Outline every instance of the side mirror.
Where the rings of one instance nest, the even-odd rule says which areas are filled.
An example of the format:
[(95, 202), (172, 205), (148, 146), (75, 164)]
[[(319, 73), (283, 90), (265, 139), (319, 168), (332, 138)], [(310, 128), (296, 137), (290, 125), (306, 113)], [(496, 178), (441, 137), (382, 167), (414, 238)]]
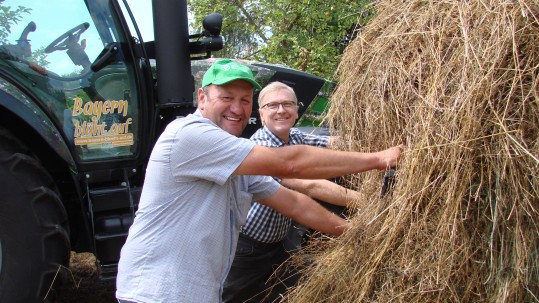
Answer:
[(221, 32), (223, 16), (219, 13), (211, 13), (205, 17), (202, 23), (206, 33), (202, 33), (208, 36), (219, 36)]
[(192, 39), (198, 39), (189, 43), (190, 53), (191, 55), (195, 54), (201, 54), (205, 53), (205, 55), (199, 56), (191, 56), (191, 60), (194, 60), (210, 58), (211, 52), (221, 50), (224, 46), (224, 39), (220, 35), (222, 27), (222, 22), (223, 18), (220, 13), (213, 13), (206, 16), (203, 21), (203, 32), (199, 34), (190, 35), (189, 38)]

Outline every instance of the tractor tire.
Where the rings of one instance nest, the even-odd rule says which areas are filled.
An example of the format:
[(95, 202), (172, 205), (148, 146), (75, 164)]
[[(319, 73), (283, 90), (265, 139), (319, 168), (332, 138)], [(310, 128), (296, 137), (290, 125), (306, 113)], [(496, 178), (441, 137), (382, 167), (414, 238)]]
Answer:
[(54, 289), (67, 273), (65, 269), (68, 265), (70, 254), (69, 229), (67, 215), (54, 181), (39, 161), (21, 142), (5, 129), (0, 127), (0, 302), (16, 303), (21, 302), (54, 302)]

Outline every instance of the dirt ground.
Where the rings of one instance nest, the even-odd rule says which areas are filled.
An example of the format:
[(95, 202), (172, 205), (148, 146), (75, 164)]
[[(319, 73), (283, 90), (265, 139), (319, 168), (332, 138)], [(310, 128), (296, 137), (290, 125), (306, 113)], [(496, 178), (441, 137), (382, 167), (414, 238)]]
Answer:
[(93, 254), (89, 253), (76, 253), (72, 252), (70, 266), (66, 281), (59, 289), (55, 302), (60, 303), (117, 303), (115, 296), (115, 280), (109, 281), (103, 281), (99, 280), (98, 273), (95, 262), (95, 258)]

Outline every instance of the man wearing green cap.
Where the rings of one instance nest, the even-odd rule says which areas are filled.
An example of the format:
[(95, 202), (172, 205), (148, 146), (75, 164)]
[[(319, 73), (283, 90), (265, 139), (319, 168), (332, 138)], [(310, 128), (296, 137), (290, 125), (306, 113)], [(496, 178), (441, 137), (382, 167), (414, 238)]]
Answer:
[(198, 108), (195, 113), (171, 122), (159, 138), (151, 154), (139, 206), (127, 240), (122, 250), (118, 270), (116, 295), (120, 302), (220, 302), (224, 282), (233, 259), (240, 227), (244, 224), (252, 200), (267, 205), (305, 225), (324, 233), (338, 235), (350, 228), (350, 224), (328, 211), (306, 196), (283, 187), (270, 177), (315, 179), (328, 178), (375, 169), (383, 169), (395, 165), (403, 147), (395, 147), (381, 152), (369, 153), (341, 152), (300, 145), (277, 148), (257, 146), (252, 141), (238, 137), (246, 126), (252, 110), (253, 88), (260, 88), (249, 68), (231, 60), (225, 59), (214, 63), (203, 77), (202, 86), (198, 91)]

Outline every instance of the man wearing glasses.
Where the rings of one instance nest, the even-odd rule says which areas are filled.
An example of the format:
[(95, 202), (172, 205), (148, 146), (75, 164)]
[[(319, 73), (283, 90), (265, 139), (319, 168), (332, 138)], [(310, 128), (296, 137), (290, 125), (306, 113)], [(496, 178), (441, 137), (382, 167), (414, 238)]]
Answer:
[[(254, 202), (249, 211), (246, 224), (241, 228), (235, 258), (224, 285), (223, 301), (228, 303), (239, 302), (277, 302), (280, 295), (297, 282), (298, 275), (292, 270), (286, 270), (287, 265), (285, 261), (291, 256), (284, 246), (287, 234), (292, 224), (292, 220), (267, 206)], [(327, 147), (330, 137), (304, 133), (298, 129), (293, 127), (298, 117), (298, 103), (294, 90), (289, 86), (280, 82), (272, 82), (260, 91), (258, 102), (260, 115), (263, 127), (255, 132), (251, 138), (256, 144), (269, 147), (282, 147), (288, 145), (309, 145), (319, 147)], [(344, 188), (332, 182), (324, 180), (281, 179), (275, 178), (282, 185), (312, 197), (335, 205), (346, 206), (357, 198), (358, 193)]]

